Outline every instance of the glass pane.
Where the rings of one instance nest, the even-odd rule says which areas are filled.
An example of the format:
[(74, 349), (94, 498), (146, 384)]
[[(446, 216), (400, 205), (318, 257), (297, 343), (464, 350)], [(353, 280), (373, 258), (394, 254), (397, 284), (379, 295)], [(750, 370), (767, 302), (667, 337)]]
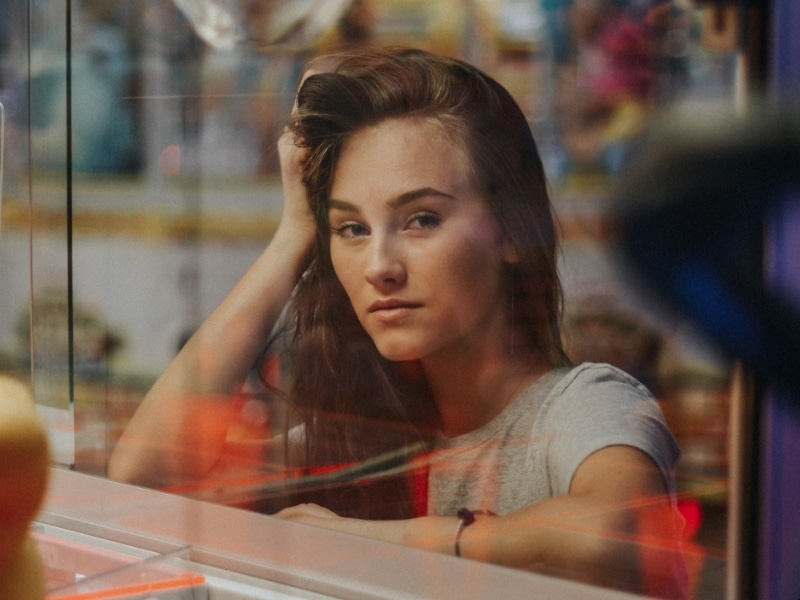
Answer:
[(0, 312), (0, 335), (4, 368), (23, 380), (31, 380), (37, 401), (52, 433), (54, 460), (70, 466), (74, 462), (70, 360), (72, 336), (69, 294), (69, 193), (67, 161), (69, 142), (67, 91), (68, 48), (65, 25), (66, 15), (63, 4), (33, 3), (12, 0), (3, 4), (0, 58), (0, 97), (6, 112), (5, 177), (3, 195), (2, 277)]
[[(634, 287), (614, 257), (608, 230), (610, 192), (625, 172), (647, 127), (669, 109), (703, 100), (734, 106), (742, 77), (738, 7), (682, 1), (522, 0), (357, 0), (350, 2), (253, 2), (74, 0), (69, 30), (63, 7), (32, 3), (14, 2), (3, 5), (32, 37), (12, 41), (2, 51), (9, 132), (22, 140), (8, 153), (4, 216), (0, 335), (4, 350), (24, 341), (27, 304), (27, 202), (33, 197), (33, 291), (37, 399), (44, 404), (68, 408), (71, 373), (75, 400), (75, 466), (81, 471), (105, 476), (110, 453), (145, 394), (185, 342), (257, 258), (275, 232), (283, 203), (276, 145), (307, 59), (329, 49), (364, 44), (406, 44), (465, 58), (492, 75), (511, 92), (527, 116), (540, 149), (562, 233), (561, 273), (565, 294), (565, 335), (571, 361), (609, 362), (635, 375), (653, 391), (682, 449), (677, 478), (691, 546), (690, 582), (695, 597), (724, 597), (732, 369), (685, 321), (663, 311)], [(288, 414), (254, 377), (251, 396), (237, 398), (237, 418), (228, 435), (242, 442), (262, 438), (282, 429)], [(267, 510), (288, 486), (268, 464), (261, 479), (217, 492), (202, 488), (178, 488), (184, 493)], [(281, 385), (287, 370), (277, 356), (269, 356), (259, 370), (269, 384)], [(25, 93), (31, 94), (30, 115), (23, 110)], [(7, 353), (18, 364), (16, 348)]]

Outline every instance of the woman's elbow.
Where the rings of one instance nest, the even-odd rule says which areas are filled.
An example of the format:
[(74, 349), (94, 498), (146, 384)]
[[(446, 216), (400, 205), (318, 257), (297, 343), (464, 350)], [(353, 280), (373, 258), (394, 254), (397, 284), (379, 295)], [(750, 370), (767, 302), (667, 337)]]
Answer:
[(153, 480), (153, 472), (149, 473), (141, 467), (135, 456), (131, 456), (124, 448), (118, 445), (110, 457), (107, 468), (107, 474), (108, 478), (115, 481), (148, 487), (158, 487), (158, 483)]
[(568, 555), (552, 556), (551, 568), (541, 564), (549, 573), (574, 579), (594, 585), (636, 593), (652, 592), (654, 578), (647, 573), (654, 568), (662, 569), (662, 565), (653, 564), (653, 548), (659, 548), (660, 544), (639, 527), (641, 519), (638, 510), (626, 508), (605, 514), (594, 514), (590, 523), (572, 524), (568, 529), (570, 542), (566, 547)]
[(586, 572), (592, 573), (595, 579), (593, 583), (646, 595), (650, 597), (677, 600), (686, 598), (686, 575), (679, 533), (675, 525), (675, 515), (665, 497), (621, 512), (625, 514), (615, 515), (603, 525), (604, 534), (589, 536), (583, 552), (585, 564), (594, 566)]

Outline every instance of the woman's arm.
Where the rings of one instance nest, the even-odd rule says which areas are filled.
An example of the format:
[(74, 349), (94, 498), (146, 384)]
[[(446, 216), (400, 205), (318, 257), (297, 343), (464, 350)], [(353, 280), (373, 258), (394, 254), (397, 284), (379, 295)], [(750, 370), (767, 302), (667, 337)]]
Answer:
[(279, 141), (284, 198), (284, 208), (279, 226), (269, 245), (233, 289), (190, 339), (149, 391), (118, 443), (109, 462), (109, 478), (150, 486), (164, 486), (204, 477), (220, 461), (233, 411), (232, 395), (237, 394), (275, 324), (297, 281), (307, 266), (315, 232), (315, 227), (300, 175), (307, 152), (295, 145), (292, 133), (286, 131)]
[[(583, 581), (598, 585), (674, 598), (683, 598), (682, 560), (679, 549), (679, 532), (661, 473), (647, 455), (632, 447), (614, 446), (597, 451), (586, 459), (577, 470), (567, 495), (553, 497), (513, 513), (497, 517), (479, 515), (474, 523), (463, 530), (460, 542), (461, 553), (464, 557)], [(445, 553), (453, 554), (458, 518), (432, 516), (400, 521), (368, 521), (340, 518), (320, 507), (304, 505), (282, 511), (278, 516), (351, 533)]]

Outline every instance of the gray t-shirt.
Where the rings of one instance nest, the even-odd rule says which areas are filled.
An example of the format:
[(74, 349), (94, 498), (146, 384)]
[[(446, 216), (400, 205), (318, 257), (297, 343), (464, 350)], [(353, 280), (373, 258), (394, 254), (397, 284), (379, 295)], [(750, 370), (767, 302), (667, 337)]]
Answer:
[(428, 483), (428, 515), (454, 515), (462, 508), (490, 510), (498, 514), (506, 514), (553, 496), (568, 493), (572, 478), (581, 462), (594, 452), (607, 446), (624, 445), (639, 449), (651, 457), (663, 474), (668, 490), (674, 492), (674, 469), (679, 456), (678, 447), (665, 422), (659, 407), (648, 390), (631, 376), (609, 365), (588, 363), (569, 369), (554, 370), (541, 377), (509, 404), (501, 414), (479, 429), (454, 438), (438, 437), (431, 462)]

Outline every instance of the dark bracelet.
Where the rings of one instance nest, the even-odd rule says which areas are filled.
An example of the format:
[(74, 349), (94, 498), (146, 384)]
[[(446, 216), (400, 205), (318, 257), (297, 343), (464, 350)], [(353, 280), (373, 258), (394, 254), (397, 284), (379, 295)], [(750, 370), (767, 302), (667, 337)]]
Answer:
[(455, 557), (461, 557), (460, 542), (461, 534), (465, 528), (475, 522), (475, 515), (485, 515), (496, 516), (496, 513), (485, 510), (479, 510), (473, 511), (467, 508), (462, 508), (457, 513), (459, 520), (456, 531), (454, 547)]

